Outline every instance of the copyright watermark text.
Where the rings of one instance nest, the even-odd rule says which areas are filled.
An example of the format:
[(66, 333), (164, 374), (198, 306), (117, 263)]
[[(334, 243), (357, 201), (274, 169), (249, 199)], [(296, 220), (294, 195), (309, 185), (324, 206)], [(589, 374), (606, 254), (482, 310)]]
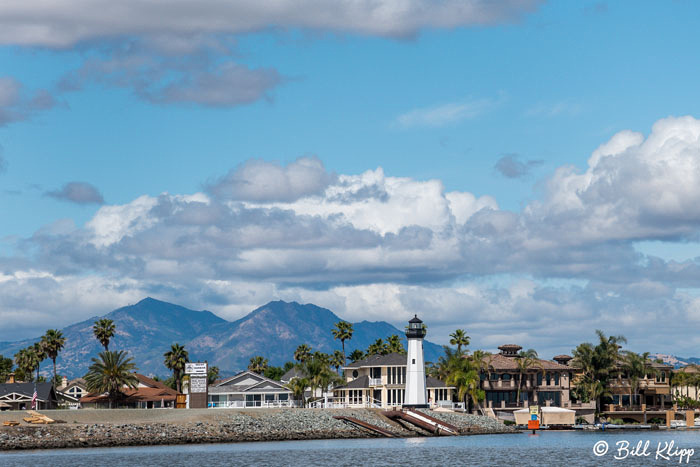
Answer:
[(610, 454), (617, 460), (650, 457), (656, 460), (665, 460), (689, 463), (690, 459), (694, 454), (694, 449), (688, 449), (677, 446), (674, 440), (666, 441), (659, 441), (654, 447), (649, 440), (639, 440), (635, 445), (626, 440), (617, 441), (613, 447), (609, 446), (608, 442), (602, 440), (595, 443), (593, 450), (594, 455), (600, 457)]

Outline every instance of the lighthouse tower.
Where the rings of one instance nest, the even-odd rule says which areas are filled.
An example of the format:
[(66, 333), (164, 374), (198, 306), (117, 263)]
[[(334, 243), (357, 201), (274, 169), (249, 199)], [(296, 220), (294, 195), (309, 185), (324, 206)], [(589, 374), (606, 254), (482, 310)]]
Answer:
[(407, 367), (404, 402), (403, 407), (412, 408), (426, 408), (428, 407), (423, 349), (423, 340), (426, 334), (423, 323), (416, 315), (409, 321), (409, 325), (406, 334), (408, 341)]

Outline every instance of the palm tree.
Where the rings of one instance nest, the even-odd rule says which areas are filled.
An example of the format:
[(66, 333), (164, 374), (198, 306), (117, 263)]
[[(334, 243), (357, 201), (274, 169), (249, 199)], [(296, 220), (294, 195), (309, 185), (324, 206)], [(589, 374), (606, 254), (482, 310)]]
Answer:
[(14, 361), (17, 366), (25, 376), (28, 376), (30, 380), (33, 379), (33, 373), (36, 364), (34, 355), (31, 347), (21, 349), (16, 353), (14, 357)]
[(301, 400), (302, 404), (302, 407), (305, 407), (305, 403), (304, 394), (305, 390), (309, 385), (308, 379), (302, 378), (292, 378), (286, 386), (287, 388), (291, 390), (294, 396), (295, 400)]
[(378, 355), (386, 355), (388, 352), (388, 348), (386, 343), (380, 338), (368, 347), (367, 352), (366, 351), (367, 356)]
[(462, 329), (457, 329), (454, 333), (450, 334), (451, 339), (450, 341), (450, 345), (456, 345), (459, 354), (463, 353), (462, 352), (462, 346), (468, 346), (470, 342), (470, 337), (466, 335), (465, 331)]
[(387, 353), (394, 353), (405, 354), (406, 352), (400, 337), (394, 333), (387, 339), (386, 343)]
[(136, 369), (135, 365), (132, 358), (127, 358), (127, 352), (123, 351), (104, 351), (99, 354), (97, 358), (92, 358), (92, 363), (85, 377), (88, 391), (99, 394), (108, 393), (109, 407), (112, 408), (112, 404), (120, 397), (122, 388), (126, 387), (131, 388), (136, 388), (138, 384), (138, 379), (133, 373)]
[(543, 365), (539, 361), (537, 352), (533, 349), (528, 349), (528, 350), (519, 352), (519, 353), (515, 358), (516, 365), (519, 373), (518, 386), (516, 398), (516, 403), (519, 407), (520, 401), (520, 395), (524, 377), (532, 367), (540, 368), (544, 372)]
[(214, 384), (214, 383), (219, 377), (220, 370), (219, 370), (218, 366), (211, 366), (213, 367), (209, 367), (207, 375), (208, 384), (210, 385)]
[(465, 409), (468, 403), (468, 396), (481, 412), (480, 401), (484, 399), (485, 393), (480, 387), (481, 381), (479, 371), (474, 367), (468, 359), (461, 358), (461, 354), (453, 354), (451, 368), (446, 380), (447, 384), (453, 386), (457, 389), (458, 398), (465, 403)]
[(344, 321), (339, 321), (331, 331), (334, 338), (340, 340), (341, 342), (343, 357), (343, 366), (346, 362), (344, 342), (351, 339), (354, 331), (351, 323)]
[(312, 350), (310, 346), (306, 344), (302, 344), (297, 347), (294, 353), (294, 359), (299, 362), (303, 364), (306, 359), (310, 356)]
[(261, 356), (255, 356), (251, 357), (247, 369), (256, 373), (261, 374), (268, 368), (268, 360)]
[(115, 333), (115, 325), (113, 321), (109, 319), (103, 318), (94, 323), (93, 328), (93, 332), (96, 338), (101, 344), (105, 349), (105, 351), (109, 351), (108, 347), (111, 339)]
[(39, 341), (34, 344), (30, 349), (30, 353), (33, 357), (35, 365), (36, 371), (36, 381), (39, 382), (40, 363), (46, 359), (47, 355), (46, 349), (43, 341)]
[(630, 387), (630, 405), (632, 405), (633, 395), (637, 396), (640, 382), (646, 375), (657, 375), (659, 371), (653, 368), (649, 359), (649, 352), (646, 352), (641, 355), (630, 351), (625, 351), (622, 363), (622, 367), (627, 376)]
[(330, 365), (336, 368), (336, 372), (337, 372), (339, 376), (340, 374), (339, 368), (345, 364), (345, 358), (344, 354), (340, 351), (336, 350), (332, 356), (331, 355)]
[(51, 359), (53, 363), (54, 383), (57, 384), (58, 378), (57, 379), (56, 360), (59, 352), (64, 348), (65, 342), (65, 338), (60, 330), (53, 329), (49, 329), (42, 338), (47, 356)]
[(164, 354), (165, 359), (164, 363), (167, 368), (173, 372), (173, 377), (176, 384), (176, 389), (179, 394), (181, 391), (181, 383), (182, 375), (185, 369), (185, 365), (189, 362), (189, 356), (184, 347), (177, 343), (171, 345), (171, 349)]
[(357, 360), (362, 360), (365, 356), (364, 352), (363, 352), (359, 349), (355, 349), (350, 353), (349, 358), (352, 362), (359, 361)]

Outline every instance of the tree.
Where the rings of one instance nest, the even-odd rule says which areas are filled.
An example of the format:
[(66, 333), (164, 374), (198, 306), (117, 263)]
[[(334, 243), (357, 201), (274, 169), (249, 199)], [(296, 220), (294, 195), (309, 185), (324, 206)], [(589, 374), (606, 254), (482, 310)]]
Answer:
[(621, 359), (620, 354), (620, 343), (626, 343), (624, 336), (607, 336), (600, 330), (596, 330), (599, 342), (594, 346), (589, 343), (581, 343), (573, 352), (572, 365), (582, 370), (582, 376), (577, 383), (576, 395), (583, 400), (596, 400), (597, 412), (601, 411), (602, 397), (610, 395), (609, 383), (618, 370), (618, 365)]
[(387, 339), (386, 344), (387, 353), (392, 353), (407, 354), (401, 339), (398, 335), (394, 334)]
[(469, 398), (478, 408), (481, 412), (481, 407), (479, 402), (485, 398), (485, 392), (480, 388), (481, 384), (480, 371), (470, 359), (464, 358), (461, 352), (450, 349), (446, 347), (446, 351), (449, 349), (449, 354), (446, 353), (445, 359), (439, 365), (446, 374), (446, 381), (448, 385), (454, 386), (457, 390), (458, 398), (465, 403), (465, 408)]
[(20, 371), (24, 376), (22, 379), (28, 378), (29, 380), (33, 380), (33, 373), (36, 364), (31, 347), (21, 349), (16, 353), (14, 357), (14, 361)]
[(310, 346), (306, 344), (302, 344), (297, 347), (294, 353), (294, 359), (299, 362), (303, 364), (306, 359), (310, 356), (312, 350)]
[(337, 372), (339, 376), (340, 374), (340, 370), (339, 372), (340, 367), (344, 365), (345, 363), (345, 355), (340, 351), (336, 350), (332, 356), (331, 355), (331, 360), (330, 362), (331, 366), (335, 367)]
[(13, 366), (13, 360), (10, 358), (4, 357), (0, 354), (0, 383), (4, 383), (12, 372)]
[(351, 339), (354, 331), (351, 323), (344, 321), (339, 321), (331, 331), (334, 338), (341, 341), (343, 360), (343, 365), (346, 365), (345, 349), (344, 345), (345, 341)]
[(358, 349), (354, 349), (349, 356), (349, 359), (353, 362), (360, 360), (362, 360), (365, 356), (364, 352)]
[(305, 403), (304, 394), (305, 390), (309, 385), (308, 379), (302, 378), (292, 378), (286, 386), (287, 388), (291, 390), (295, 400), (301, 400), (302, 407), (305, 407)]
[(212, 385), (219, 378), (219, 374), (220, 370), (217, 366), (212, 366), (208, 368), (207, 378), (208, 382), (208, 385)]
[(36, 381), (39, 382), (40, 378), (39, 371), (40, 373), (40, 364), (45, 360), (47, 356), (46, 349), (44, 345), (43, 341), (39, 341), (29, 348), (29, 352), (36, 370)]
[(466, 335), (465, 331), (462, 329), (458, 329), (450, 335), (451, 339), (450, 341), (450, 345), (456, 345), (458, 353), (461, 354), (463, 346), (468, 346), (470, 342), (470, 337)]
[(528, 350), (519, 352), (515, 359), (519, 375), (518, 384), (518, 388), (516, 398), (516, 404), (520, 406), (520, 395), (523, 383), (524, 377), (528, 372), (528, 371), (534, 367), (539, 368), (544, 374), (544, 368), (537, 358), (538, 356), (537, 352), (533, 349), (528, 349)]
[(311, 390), (311, 397), (314, 397), (317, 389), (327, 390), (330, 385), (340, 381), (339, 376), (330, 369), (330, 356), (321, 352), (315, 352), (300, 365), (300, 369)]
[(389, 353), (387, 344), (380, 338), (375, 341), (374, 343), (369, 346), (366, 352), (367, 357), (374, 355), (385, 355)]
[(88, 391), (99, 394), (108, 393), (109, 407), (112, 408), (113, 404), (121, 397), (123, 387), (132, 388), (136, 388), (138, 384), (138, 379), (133, 373), (136, 369), (133, 359), (127, 356), (127, 352), (123, 351), (104, 351), (99, 354), (97, 358), (92, 358), (92, 363), (85, 377)]
[(189, 356), (184, 347), (177, 343), (171, 345), (171, 349), (164, 354), (165, 359), (164, 363), (167, 368), (173, 372), (173, 378), (175, 381), (177, 393), (181, 393), (181, 379), (185, 369), (185, 365), (189, 362)]
[(66, 339), (65, 338), (60, 330), (53, 329), (49, 329), (42, 338), (43, 346), (47, 355), (53, 361), (53, 366), (54, 382), (58, 381), (58, 377), (56, 367), (56, 359), (59, 353), (64, 347)]
[(640, 380), (644, 378), (647, 375), (657, 375), (659, 371), (652, 367), (651, 362), (649, 359), (649, 352), (646, 352), (641, 355), (627, 350), (624, 354), (622, 361), (622, 368), (626, 375), (630, 386), (630, 405), (632, 405), (633, 397), (638, 395)]
[(249, 370), (262, 375), (268, 367), (268, 360), (261, 356), (255, 356), (250, 358), (249, 364), (247, 368)]
[(105, 351), (109, 351), (108, 347), (111, 339), (115, 333), (115, 325), (113, 321), (109, 319), (103, 318), (94, 323), (93, 328), (93, 332), (96, 338), (101, 344), (105, 349)]

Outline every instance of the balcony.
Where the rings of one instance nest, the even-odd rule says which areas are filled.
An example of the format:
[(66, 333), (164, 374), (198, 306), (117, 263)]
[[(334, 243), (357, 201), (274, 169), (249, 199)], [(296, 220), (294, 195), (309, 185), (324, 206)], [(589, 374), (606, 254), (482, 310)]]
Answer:
[(381, 386), (383, 385), (382, 380), (382, 378), (369, 378), (369, 386)]

